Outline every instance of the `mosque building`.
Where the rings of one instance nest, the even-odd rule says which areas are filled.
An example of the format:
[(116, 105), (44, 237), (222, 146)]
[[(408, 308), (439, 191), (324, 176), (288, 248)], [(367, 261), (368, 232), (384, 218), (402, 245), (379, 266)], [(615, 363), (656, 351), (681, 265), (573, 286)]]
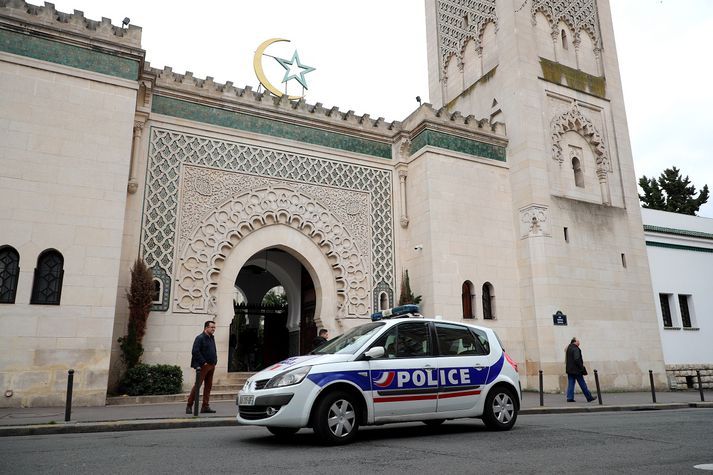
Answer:
[[(292, 355), (307, 353), (318, 328), (327, 328), (333, 336), (370, 319), (370, 313), (396, 305), (405, 270), (426, 314), (493, 327), (519, 366), (524, 388), (537, 389), (540, 370), (547, 392), (564, 389), (564, 349), (574, 335), (581, 339), (589, 368), (596, 368), (603, 388), (627, 390), (648, 389), (650, 369), (659, 388), (666, 387), (666, 372), (647, 254), (608, 0), (533, 0), (524, 3), (507, 0), (426, 0), (430, 100), (401, 121), (389, 122), (284, 94), (267, 80), (260, 90), (151, 67), (141, 46), (141, 27), (87, 19), (80, 11), (65, 13), (19, 0), (0, 0), (0, 346), (1, 405), (63, 405), (67, 369), (75, 369), (75, 403), (100, 406), (116, 382), (122, 366), (117, 339), (125, 334), (128, 315), (126, 292), (134, 259), (142, 257), (154, 273), (156, 293), (145, 336), (143, 362), (181, 365), (186, 387), (191, 384), (190, 347), (206, 320), (217, 321), (218, 383)], [(266, 292), (279, 285), (286, 291), (286, 311), (261, 305)], [(295, 56), (282, 60), (298, 68), (290, 79), (309, 80), (308, 69)]]

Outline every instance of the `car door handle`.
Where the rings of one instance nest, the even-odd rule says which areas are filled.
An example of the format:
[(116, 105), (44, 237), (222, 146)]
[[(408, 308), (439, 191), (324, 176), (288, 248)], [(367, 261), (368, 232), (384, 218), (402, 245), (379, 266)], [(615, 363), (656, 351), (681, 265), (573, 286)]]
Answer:
[(431, 370), (432, 372), (435, 368), (429, 365), (426, 365), (423, 369), (430, 372)]

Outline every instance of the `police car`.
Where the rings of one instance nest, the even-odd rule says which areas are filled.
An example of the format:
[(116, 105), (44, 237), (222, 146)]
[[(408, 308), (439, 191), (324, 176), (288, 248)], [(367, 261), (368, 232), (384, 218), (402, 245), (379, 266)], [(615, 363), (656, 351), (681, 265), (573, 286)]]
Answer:
[(241, 424), (266, 426), (269, 431), (278, 436), (290, 436), (305, 427), (311, 427), (324, 442), (331, 445), (347, 443), (353, 440), (360, 426), (398, 422), (419, 421), (435, 426), (449, 419), (464, 418), (481, 418), (487, 427), (494, 430), (510, 430), (516, 422), (521, 399), (521, 390), (516, 363), (508, 357), (494, 332), (489, 328), (443, 320), (422, 318), (415, 305), (406, 305), (372, 315), (372, 322), (354, 328), (328, 342), (308, 355), (292, 357), (271, 366), (250, 377), (237, 397), (238, 420)]

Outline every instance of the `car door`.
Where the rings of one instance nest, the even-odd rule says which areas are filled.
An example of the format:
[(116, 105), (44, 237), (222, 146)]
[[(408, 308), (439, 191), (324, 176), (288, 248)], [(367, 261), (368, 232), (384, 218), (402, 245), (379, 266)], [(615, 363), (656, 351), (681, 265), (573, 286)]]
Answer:
[(466, 326), (443, 322), (435, 322), (434, 326), (436, 337), (439, 390), (437, 412), (459, 411), (472, 409), (479, 401), (483, 387), (487, 381), (490, 366), (494, 363), (490, 350), (486, 334)]
[(372, 401), (375, 420), (386, 417), (416, 415), (436, 412), (438, 384), (436, 378), (436, 367), (431, 349), (428, 322), (409, 321), (397, 324), (382, 335), (372, 346), (383, 346), (386, 354), (382, 358), (370, 360), (370, 374), (372, 389)]

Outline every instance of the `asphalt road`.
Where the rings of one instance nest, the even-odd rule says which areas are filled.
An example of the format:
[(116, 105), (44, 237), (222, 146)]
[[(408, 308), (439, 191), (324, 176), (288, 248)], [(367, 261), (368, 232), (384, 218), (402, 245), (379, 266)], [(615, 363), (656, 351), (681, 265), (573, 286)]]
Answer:
[(303, 430), (288, 441), (280, 441), (261, 428), (249, 427), (163, 430), (89, 434), (10, 437), (0, 440), (0, 473), (26, 474), (47, 473), (97, 474), (104, 473), (197, 474), (226, 473), (255, 474), (289, 473), (344, 474), (356, 475), (378, 473), (440, 474), (479, 473), (699, 473), (710, 473), (693, 468), (699, 464), (713, 464), (713, 409), (687, 409), (681, 410), (521, 416), (511, 432), (488, 432), (479, 420), (450, 421), (438, 428), (430, 428), (418, 423), (363, 428), (357, 441), (349, 446), (332, 448), (320, 446), (311, 430)]

